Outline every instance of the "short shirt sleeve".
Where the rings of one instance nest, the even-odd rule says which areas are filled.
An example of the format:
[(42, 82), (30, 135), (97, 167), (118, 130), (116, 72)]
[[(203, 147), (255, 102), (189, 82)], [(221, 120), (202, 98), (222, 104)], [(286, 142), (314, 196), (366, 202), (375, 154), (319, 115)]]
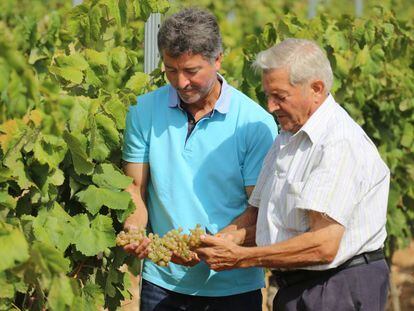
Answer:
[(350, 142), (346, 140), (342, 140), (331, 144), (325, 147), (322, 152), (320, 161), (310, 174), (304, 184), (296, 207), (307, 210), (311, 210), (326, 214), (344, 226), (346, 226), (352, 214), (354, 208), (357, 204), (361, 197), (361, 192), (367, 186), (361, 173), (361, 164), (356, 153), (358, 152), (355, 147), (353, 148)]
[(268, 114), (268, 117), (259, 122), (253, 123), (248, 129), (246, 133), (246, 139), (247, 147), (242, 172), (245, 186), (255, 186), (265, 157), (273, 143), (277, 134), (277, 127), (272, 116)]
[(260, 194), (263, 188), (263, 187), (265, 180), (264, 174), (264, 170), (261, 170), (257, 183), (254, 188), (250, 196), (248, 201), (249, 205), (259, 208), (260, 206), (261, 197)]
[(124, 140), (123, 144), (122, 157), (124, 161), (135, 163), (147, 163), (149, 160), (149, 143), (150, 137), (151, 117), (149, 109), (138, 103), (139, 104), (130, 107), (126, 119), (126, 127), (124, 133)]

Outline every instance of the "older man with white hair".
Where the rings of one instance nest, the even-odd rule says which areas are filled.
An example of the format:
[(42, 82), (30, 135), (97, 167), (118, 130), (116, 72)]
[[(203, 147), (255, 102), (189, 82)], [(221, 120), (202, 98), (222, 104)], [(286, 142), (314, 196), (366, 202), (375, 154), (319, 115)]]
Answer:
[[(274, 303), (274, 310), (384, 310), (388, 291), (389, 270), (382, 250), (386, 234), (385, 226), (390, 174), (372, 141), (362, 129), (335, 100), (330, 93), (333, 80), (331, 66), (324, 52), (314, 42), (301, 39), (287, 39), (277, 45), (258, 54), (255, 65), (262, 70), (263, 87), (268, 99), (268, 110), (276, 116), (282, 130), (266, 157), (256, 186), (249, 200), (250, 205), (244, 214), (235, 219), (224, 235), (203, 237), (204, 245), (196, 251), (215, 271), (256, 266), (271, 268), (279, 287)], [(255, 232), (257, 247), (246, 247), (251, 239), (250, 232)], [(248, 230), (252, 225), (256, 225), (256, 230)]]

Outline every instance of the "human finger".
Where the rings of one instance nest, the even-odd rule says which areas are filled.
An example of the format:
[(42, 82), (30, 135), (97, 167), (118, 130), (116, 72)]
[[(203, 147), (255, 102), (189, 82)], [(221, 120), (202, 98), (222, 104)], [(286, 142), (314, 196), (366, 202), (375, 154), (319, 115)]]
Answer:
[(140, 259), (146, 258), (147, 257), (150, 250), (150, 239), (146, 238), (144, 238), (139, 245), (135, 248), (135, 252), (136, 256)]
[(213, 245), (217, 245), (220, 240), (222, 240), (222, 238), (216, 236), (208, 235), (201, 235), (200, 238), (201, 243), (204, 245), (213, 246)]
[(184, 258), (178, 254), (174, 252), (171, 258), (171, 262), (185, 266), (187, 266), (191, 267), (197, 264), (201, 261), (197, 254), (193, 252), (190, 253), (190, 257), (188, 258)]

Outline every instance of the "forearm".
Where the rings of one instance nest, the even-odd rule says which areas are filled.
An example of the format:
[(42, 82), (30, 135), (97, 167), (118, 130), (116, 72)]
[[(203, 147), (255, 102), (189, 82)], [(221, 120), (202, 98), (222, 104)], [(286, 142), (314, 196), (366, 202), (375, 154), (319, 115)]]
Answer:
[(238, 245), (242, 245), (247, 247), (250, 246), (256, 246), (255, 240), (255, 236), (256, 226), (254, 225), (255, 226), (251, 226), (244, 228), (238, 230), (236, 229), (231, 230), (231, 227), (229, 226), (220, 231), (217, 235), (218, 236), (224, 237), (230, 240), (234, 243)]
[(148, 222), (148, 214), (146, 205), (145, 200), (145, 195), (136, 185), (132, 184), (125, 190), (130, 193), (132, 201), (135, 206), (135, 211), (130, 215), (129, 215), (124, 224), (125, 227), (131, 226), (142, 227), (146, 227)]
[(329, 263), (333, 261), (339, 248), (339, 242), (342, 234), (339, 235), (330, 228), (326, 228), (313, 232), (307, 232), (291, 239), (282, 242), (267, 246), (250, 248), (244, 247), (240, 249), (240, 258), (239, 267), (248, 267), (257, 266), (273, 268), (294, 268)]
[(144, 203), (140, 203), (134, 202), (135, 208), (134, 212), (130, 215), (128, 217), (125, 221), (124, 226), (125, 228), (133, 226), (138, 227), (146, 227), (148, 222), (148, 212), (145, 204)]
[(221, 230), (218, 234), (224, 234), (231, 235), (233, 242), (239, 245), (250, 246), (255, 246), (255, 238), (257, 215), (258, 211), (256, 207), (248, 206), (245, 212), (235, 219), (226, 227)]

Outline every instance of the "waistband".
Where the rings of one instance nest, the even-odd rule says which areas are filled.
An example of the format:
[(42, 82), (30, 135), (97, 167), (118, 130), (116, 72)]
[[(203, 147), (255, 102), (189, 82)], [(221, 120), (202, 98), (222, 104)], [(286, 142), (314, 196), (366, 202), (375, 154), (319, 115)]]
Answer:
[(378, 250), (370, 252), (366, 252), (355, 256), (339, 266), (331, 269), (323, 270), (306, 270), (302, 269), (289, 271), (282, 271), (272, 270), (272, 280), (276, 283), (279, 288), (290, 286), (294, 284), (317, 278), (329, 276), (342, 270), (376, 261), (380, 260), (385, 259), (384, 253), (382, 249), (378, 249)]

